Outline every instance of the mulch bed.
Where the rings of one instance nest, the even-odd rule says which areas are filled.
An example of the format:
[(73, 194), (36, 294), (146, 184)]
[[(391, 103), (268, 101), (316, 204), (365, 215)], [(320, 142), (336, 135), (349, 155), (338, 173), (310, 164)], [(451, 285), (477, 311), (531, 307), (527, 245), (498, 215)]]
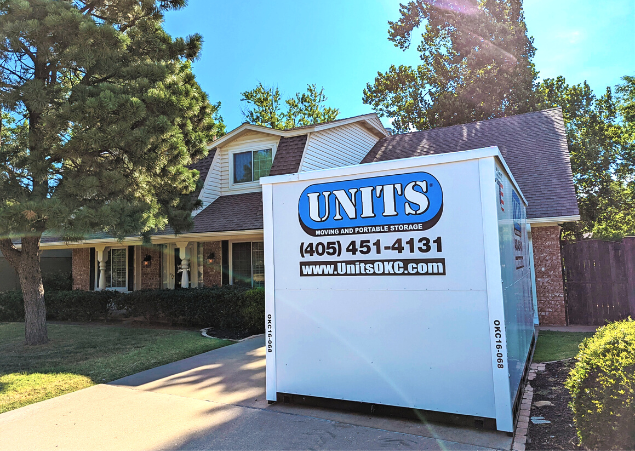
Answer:
[[(575, 450), (584, 449), (579, 446), (573, 419), (573, 414), (568, 404), (572, 400), (564, 384), (574, 363), (573, 359), (546, 364), (544, 371), (538, 372), (535, 379), (531, 382), (534, 392), (530, 417), (542, 417), (551, 423), (543, 424), (534, 424), (530, 418), (527, 436), (526, 450)], [(538, 407), (534, 404), (540, 401), (550, 401), (554, 406), (549, 405)]]

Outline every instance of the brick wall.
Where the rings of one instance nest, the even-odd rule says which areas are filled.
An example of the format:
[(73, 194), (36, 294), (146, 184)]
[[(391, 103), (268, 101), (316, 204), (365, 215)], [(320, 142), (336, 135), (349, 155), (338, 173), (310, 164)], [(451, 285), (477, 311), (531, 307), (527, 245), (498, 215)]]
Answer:
[(90, 248), (72, 249), (72, 270), (73, 290), (90, 290)]
[(562, 262), (560, 250), (560, 226), (550, 226), (548, 227), (532, 227), (532, 237), (534, 257), (538, 311), (540, 325), (566, 325), (566, 310), (564, 298), (564, 290), (562, 276)]
[[(203, 245), (203, 261), (204, 267), (203, 276), (204, 286), (209, 287), (215, 285), (221, 285), (222, 281), (221, 276), (222, 276), (221, 259), (222, 254), (221, 249), (221, 241), (214, 241), (212, 242), (205, 242)], [(207, 263), (207, 257), (212, 251), (215, 255), (215, 261), (211, 265)]]
[[(141, 247), (139, 254), (141, 262), (140, 267), (141, 265), (141, 289), (157, 289), (161, 288), (161, 255), (160, 248), (156, 247)], [(151, 266), (148, 268), (143, 266), (143, 261), (147, 255), (151, 256)]]

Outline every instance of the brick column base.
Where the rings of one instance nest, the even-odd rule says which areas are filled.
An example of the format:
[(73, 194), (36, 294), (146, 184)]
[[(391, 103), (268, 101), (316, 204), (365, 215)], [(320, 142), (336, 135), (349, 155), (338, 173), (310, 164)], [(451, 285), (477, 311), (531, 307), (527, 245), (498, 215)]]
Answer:
[[(222, 273), (221, 262), (222, 258), (221, 241), (214, 241), (212, 242), (205, 242), (203, 245), (203, 263), (204, 267), (203, 274), (203, 278), (204, 286), (209, 287), (216, 285), (222, 285)], [(214, 253), (215, 257), (214, 263), (212, 264), (207, 263), (207, 258), (210, 253)]]
[(566, 325), (566, 311), (562, 273), (562, 260), (560, 250), (560, 226), (549, 226), (547, 227), (531, 227), (534, 258), (538, 311), (540, 325), (547, 325), (562, 326)]
[[(142, 246), (139, 253), (141, 262), (141, 289), (157, 289), (161, 288), (161, 261), (162, 255), (159, 247), (146, 247)], [(150, 256), (151, 260), (149, 268), (143, 266), (143, 261), (146, 256)]]
[(90, 290), (90, 248), (77, 248), (72, 250), (72, 286), (73, 290), (83, 290), (87, 291)]

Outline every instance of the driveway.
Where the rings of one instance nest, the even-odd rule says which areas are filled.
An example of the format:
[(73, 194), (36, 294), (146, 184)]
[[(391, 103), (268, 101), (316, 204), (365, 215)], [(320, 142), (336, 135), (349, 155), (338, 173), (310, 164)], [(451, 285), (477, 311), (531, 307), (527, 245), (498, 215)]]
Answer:
[(99, 385), (12, 411), (0, 415), (0, 450), (132, 450), (195, 449), (199, 450), (232, 449), (435, 449), (510, 449), (511, 438), (502, 433), (373, 416), (287, 404), (268, 404), (265, 398), (265, 354), (263, 337), (256, 337), (242, 342), (124, 378), (107, 385)]

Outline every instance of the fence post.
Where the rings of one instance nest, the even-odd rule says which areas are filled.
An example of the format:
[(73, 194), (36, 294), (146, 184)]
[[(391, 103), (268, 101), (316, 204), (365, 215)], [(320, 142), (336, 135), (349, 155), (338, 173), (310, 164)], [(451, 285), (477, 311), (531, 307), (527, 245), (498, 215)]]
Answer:
[(631, 317), (635, 318), (635, 237), (623, 237), (623, 243), (624, 257), (627, 282), (627, 290), (628, 302), (630, 309), (630, 313)]

